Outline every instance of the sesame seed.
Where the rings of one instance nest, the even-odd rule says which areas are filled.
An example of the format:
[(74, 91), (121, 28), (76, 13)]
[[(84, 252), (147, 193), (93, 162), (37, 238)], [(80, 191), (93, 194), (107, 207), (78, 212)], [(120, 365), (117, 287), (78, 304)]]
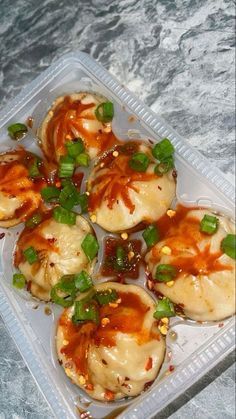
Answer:
[(103, 129), (104, 132), (107, 133), (111, 132), (111, 125), (109, 124), (110, 125), (106, 125)]
[(172, 287), (174, 285), (174, 281), (169, 281), (167, 283), (166, 281), (166, 285), (169, 287)]
[(169, 319), (166, 317), (165, 317), (161, 319), (161, 322), (166, 325), (170, 324), (169, 323)]
[(164, 335), (167, 335), (168, 331), (167, 327), (165, 326), (167, 325), (163, 325), (159, 327), (160, 332)]
[(127, 233), (123, 233), (122, 232), (121, 237), (123, 240), (127, 240), (128, 238), (128, 234)]
[(129, 262), (135, 255), (136, 254), (132, 251), (131, 250), (128, 254), (128, 256)]
[(175, 216), (176, 212), (176, 211), (170, 209), (167, 211), (167, 215), (171, 218)]
[(91, 220), (94, 224), (96, 222), (97, 218), (95, 214), (92, 214), (90, 217)]
[(88, 197), (90, 194), (90, 192), (86, 191), (85, 193)]
[(116, 303), (111, 303), (110, 301), (109, 306), (113, 308), (117, 308), (118, 306), (118, 304)]
[(103, 161), (100, 165), (100, 168), (103, 168), (105, 164)]
[(50, 115), (52, 118), (53, 114), (53, 111), (49, 111), (48, 115), (49, 113), (49, 117)]
[(67, 340), (63, 340), (63, 342), (62, 342), (64, 346), (68, 345), (69, 342)]
[(79, 375), (79, 379), (78, 377), (79, 381), (79, 382), (82, 386), (83, 385), (87, 382), (86, 381), (83, 375)]
[(102, 326), (105, 326), (110, 323), (110, 319), (106, 317), (104, 317), (101, 321)]
[(117, 151), (115, 151), (111, 154), (115, 157), (118, 157), (119, 156), (119, 152)]

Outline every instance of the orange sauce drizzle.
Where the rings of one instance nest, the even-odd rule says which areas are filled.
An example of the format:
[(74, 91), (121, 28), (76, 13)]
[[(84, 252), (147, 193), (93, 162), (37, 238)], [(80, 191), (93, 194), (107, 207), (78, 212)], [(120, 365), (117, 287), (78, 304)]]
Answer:
[[(129, 167), (129, 163), (130, 155), (122, 154), (120, 146), (116, 149), (119, 153), (118, 157), (114, 157), (112, 151), (106, 155), (104, 159), (101, 159), (97, 167), (97, 177), (91, 182), (91, 189), (95, 188), (94, 192), (90, 193), (89, 200), (89, 211), (95, 211), (101, 204), (105, 200), (109, 209), (113, 208), (114, 203), (121, 199), (129, 210), (130, 214), (134, 214), (135, 206), (130, 198), (130, 189), (138, 193), (139, 193), (139, 189), (133, 182), (147, 182), (159, 178), (155, 173), (136, 172)], [(105, 164), (100, 169), (101, 162)], [(101, 170), (102, 174), (98, 174)]]
[(143, 303), (138, 295), (130, 292), (119, 292), (117, 296), (121, 299), (121, 303), (114, 307), (107, 305), (99, 307), (99, 312), (100, 320), (104, 318), (109, 318), (109, 323), (103, 326), (101, 322), (97, 326), (95, 323), (89, 322), (79, 325), (74, 325), (67, 315), (67, 311), (64, 311), (59, 321), (59, 325), (63, 327), (63, 338), (69, 342), (68, 344), (61, 349), (61, 353), (65, 355), (67, 358), (72, 360), (80, 374), (88, 374), (87, 356), (90, 345), (112, 347), (116, 345), (116, 336), (118, 332), (132, 334), (140, 345), (154, 339), (159, 339), (159, 335), (153, 333), (144, 329), (143, 324), (145, 314), (149, 311), (150, 307)]
[[(199, 243), (210, 236), (200, 231), (200, 222), (198, 218), (194, 217), (188, 217), (188, 213), (195, 208), (189, 208), (179, 205), (176, 210), (176, 213), (174, 217), (170, 217), (165, 213), (157, 223), (160, 234), (161, 240), (165, 240), (165, 245), (170, 247), (173, 258), (170, 263), (175, 266), (179, 275), (183, 273), (190, 274), (195, 276), (200, 275), (208, 275), (211, 273), (226, 270), (231, 270), (232, 268), (224, 264), (219, 261), (220, 256), (223, 254), (221, 250), (213, 253), (210, 250), (210, 243), (207, 243), (202, 251), (199, 247)], [(160, 260), (160, 252), (154, 247), (152, 250), (152, 257), (155, 263)], [(182, 256), (181, 255), (182, 250), (186, 255)], [(189, 250), (188, 256), (186, 254)]]
[(79, 132), (82, 137), (85, 144), (86, 148), (92, 147), (97, 148), (101, 152), (111, 147), (119, 142), (111, 130), (108, 134), (100, 130), (96, 133), (90, 132), (85, 123), (86, 120), (96, 120), (95, 116), (92, 112), (88, 114), (83, 114), (83, 112), (94, 107), (95, 103), (82, 104), (80, 100), (72, 100), (71, 96), (66, 96), (62, 102), (57, 105), (53, 111), (53, 115), (47, 124), (46, 135), (47, 146), (48, 150), (47, 157), (51, 159), (57, 155), (66, 155), (66, 150), (65, 145), (66, 141), (73, 140), (75, 137), (75, 132)]

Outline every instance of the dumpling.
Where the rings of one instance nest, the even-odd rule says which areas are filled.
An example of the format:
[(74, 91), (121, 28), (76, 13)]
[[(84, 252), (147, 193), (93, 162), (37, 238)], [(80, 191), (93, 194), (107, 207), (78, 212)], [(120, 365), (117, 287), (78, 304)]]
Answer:
[(46, 158), (55, 162), (59, 162), (60, 156), (66, 155), (66, 150), (65, 143), (76, 138), (82, 138), (85, 146), (91, 158), (97, 156), (100, 152), (110, 148), (113, 144), (118, 142), (111, 129), (110, 123), (104, 124), (97, 120), (95, 113), (97, 106), (105, 100), (97, 95), (86, 93), (76, 93), (66, 96), (58, 97), (54, 102), (38, 131), (38, 136), (41, 142), (41, 145)]
[[(173, 302), (181, 306), (186, 316), (194, 320), (203, 321), (214, 321), (221, 320), (234, 314), (235, 310), (235, 261), (221, 250), (221, 242), (227, 235), (235, 233), (235, 227), (231, 221), (223, 216), (214, 214), (204, 209), (190, 209), (179, 206), (175, 215), (171, 218), (166, 215), (159, 224), (162, 239), (145, 255), (149, 271), (152, 275), (155, 290), (167, 297)], [(205, 214), (218, 218), (218, 230), (212, 235), (200, 232), (200, 223)], [(165, 280), (163, 275), (167, 274), (167, 282), (155, 282), (155, 276)]]
[[(112, 282), (96, 285), (96, 294), (91, 296), (99, 317), (98, 323), (91, 321), (83, 323), (74, 324), (72, 318), (76, 310), (75, 306), (65, 310), (59, 320), (57, 332), (57, 349), (59, 361), (72, 381), (84, 390), (92, 397), (98, 400), (109, 401), (120, 399), (129, 396), (138, 396), (145, 388), (145, 384), (152, 382), (157, 376), (165, 356), (165, 341), (158, 329), (153, 314), (155, 310), (155, 302), (145, 290), (137, 286), (120, 284)], [(108, 296), (115, 292), (115, 300), (109, 303), (103, 300), (103, 306), (96, 295)], [(79, 300), (83, 302), (84, 295), (80, 295)]]
[(30, 166), (34, 163), (36, 156), (26, 151), (23, 148), (21, 149), (0, 154), (0, 227), (11, 227), (25, 221), (39, 206), (41, 202), (40, 187), (39, 183), (42, 184), (41, 180), (37, 181), (30, 178), (29, 173)]
[[(176, 184), (171, 170), (166, 174), (159, 176), (154, 173), (155, 163), (151, 153), (150, 147), (140, 142), (128, 142), (126, 145), (117, 147), (115, 151), (111, 151), (98, 161), (91, 174), (88, 180), (89, 204), (89, 209), (90, 215), (95, 215), (97, 223), (106, 230), (110, 232), (117, 232), (132, 228), (142, 222), (152, 222), (158, 220), (166, 211), (169, 207), (174, 197)], [(144, 153), (149, 158), (149, 162), (146, 172), (134, 171), (129, 165), (129, 161), (134, 153)]]
[[(52, 287), (59, 282), (63, 275), (78, 273), (83, 270), (92, 273), (93, 267), (96, 259), (90, 263), (81, 246), (82, 242), (88, 233), (93, 233), (89, 224), (82, 216), (76, 216), (76, 225), (69, 225), (60, 223), (51, 218), (46, 219), (33, 229), (25, 228), (18, 240), (15, 255), (15, 265), (26, 278), (29, 287), (27, 287), (34, 296), (46, 301), (50, 300), (50, 292)], [(24, 256), (24, 251), (30, 247), (33, 247), (37, 253), (38, 260), (31, 265)]]

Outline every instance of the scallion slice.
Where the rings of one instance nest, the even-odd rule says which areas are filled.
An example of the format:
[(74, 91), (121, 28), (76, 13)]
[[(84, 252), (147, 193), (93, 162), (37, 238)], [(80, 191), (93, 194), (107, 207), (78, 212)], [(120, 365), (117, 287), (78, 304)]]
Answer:
[(98, 120), (103, 123), (107, 123), (111, 121), (112, 121), (114, 114), (114, 107), (112, 102), (107, 101), (100, 104), (99, 104), (95, 110), (95, 115), (97, 119)]
[(84, 151), (85, 147), (84, 148), (84, 144), (81, 138), (76, 138), (78, 139), (74, 139), (71, 141), (66, 142), (65, 145), (67, 149), (68, 155), (71, 157), (75, 157), (77, 156)]
[(74, 277), (74, 281), (76, 289), (77, 289), (81, 292), (84, 292), (90, 289), (93, 285), (92, 279), (89, 274), (85, 271), (81, 271), (79, 274), (75, 274)]
[(145, 154), (141, 152), (140, 152), (133, 154), (133, 155), (129, 161), (129, 167), (134, 170), (140, 172), (145, 172), (147, 169), (150, 161), (148, 156)]
[(97, 292), (94, 297), (101, 306), (104, 305), (108, 304), (117, 300), (118, 298), (118, 293), (113, 289), (107, 289), (109, 290), (101, 291)]
[(20, 123), (16, 123), (11, 125), (6, 129), (8, 129), (8, 133), (11, 138), (11, 139), (15, 140), (19, 140), (23, 138), (26, 134), (28, 131), (27, 126), (24, 124)]
[(64, 224), (72, 225), (76, 224), (76, 213), (69, 211), (66, 209), (60, 206), (58, 206), (54, 208), (53, 213), (53, 218), (58, 222)]
[(58, 202), (58, 199), (60, 194), (60, 190), (54, 186), (48, 186), (46, 187), (41, 189), (40, 193), (45, 202)]
[(61, 178), (65, 178), (72, 177), (74, 171), (75, 165), (74, 158), (70, 156), (61, 156), (60, 159), (59, 165), (59, 169), (58, 176)]
[(210, 235), (215, 234), (218, 228), (219, 219), (213, 216), (205, 214), (203, 218), (200, 223), (200, 231), (208, 234)]
[(72, 182), (68, 182), (61, 191), (59, 197), (59, 202), (62, 207), (68, 210), (70, 210), (76, 205), (79, 203), (79, 193), (76, 188)]
[(158, 300), (156, 307), (156, 310), (153, 315), (154, 317), (155, 318), (159, 320), (160, 319), (166, 317), (171, 317), (175, 316), (175, 312), (174, 307), (170, 300), (167, 298), (163, 298), (162, 300)]
[[(68, 276), (63, 276), (65, 277), (62, 277), (61, 281), (52, 287), (50, 295), (51, 295), (51, 300), (55, 303), (63, 307), (70, 307), (73, 303), (76, 295), (76, 291), (74, 283), (74, 282), (75, 281), (68, 278), (64, 278)], [(74, 278), (72, 274), (73, 280)]]
[(35, 213), (32, 217), (25, 222), (25, 226), (29, 228), (33, 228), (39, 224), (42, 220), (42, 217), (40, 213)]
[(81, 213), (85, 213), (88, 212), (88, 197), (85, 193), (78, 195), (78, 204), (79, 204), (81, 209)]
[(157, 144), (156, 144), (152, 150), (152, 153), (155, 158), (161, 162), (166, 159), (170, 157), (174, 154), (174, 148), (169, 139), (168, 138), (164, 138), (164, 139)]
[(157, 266), (157, 267), (155, 275), (155, 279), (160, 282), (168, 282), (174, 279), (177, 275), (177, 271), (175, 267), (169, 264), (161, 264)]
[(82, 248), (89, 261), (92, 261), (98, 253), (99, 247), (96, 237), (93, 234), (89, 233), (88, 233), (84, 239), (81, 245)]
[(160, 237), (159, 231), (155, 225), (149, 225), (144, 231), (142, 234), (143, 237), (145, 241), (148, 248), (152, 247), (153, 246), (159, 241)]
[(12, 283), (15, 288), (22, 289), (25, 287), (26, 281), (25, 277), (24, 275), (19, 273), (15, 273), (14, 275), (13, 273), (13, 278)]
[(229, 234), (222, 240), (221, 244), (221, 248), (222, 250), (225, 254), (233, 259), (236, 259), (236, 235), (234, 234)]
[(35, 263), (38, 259), (37, 253), (34, 247), (32, 246), (29, 247), (23, 251), (23, 253), (28, 263), (31, 264)]
[(114, 264), (114, 268), (119, 271), (121, 271), (125, 268), (125, 264), (126, 254), (124, 248), (121, 246), (117, 246), (116, 251), (116, 256)]
[(82, 153), (78, 155), (77, 154), (76, 160), (76, 164), (79, 166), (88, 167), (89, 165), (90, 159), (88, 154), (86, 153)]
[(40, 159), (36, 157), (35, 159), (34, 157), (33, 163), (29, 166), (28, 171), (29, 171), (29, 175), (31, 178), (35, 178), (41, 176), (38, 166), (40, 162)]
[(160, 176), (166, 173), (171, 169), (174, 167), (174, 160), (172, 156), (171, 156), (166, 159), (162, 161), (155, 166), (154, 172), (159, 176)]
[(74, 314), (72, 317), (72, 322), (76, 324), (83, 323), (89, 321), (91, 321), (97, 324), (99, 323), (99, 311), (97, 305), (97, 303), (93, 300), (92, 299), (88, 300), (88, 297), (84, 299), (77, 301), (75, 301), (74, 308)]

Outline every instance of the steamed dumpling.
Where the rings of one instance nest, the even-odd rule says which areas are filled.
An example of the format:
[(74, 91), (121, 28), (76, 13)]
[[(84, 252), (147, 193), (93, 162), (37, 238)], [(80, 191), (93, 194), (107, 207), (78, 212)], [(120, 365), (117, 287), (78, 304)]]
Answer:
[[(93, 170), (88, 180), (89, 202), (89, 211), (96, 216), (96, 222), (107, 231), (116, 232), (132, 228), (142, 222), (152, 222), (158, 220), (166, 211), (169, 207), (175, 195), (175, 180), (172, 174), (172, 170), (160, 177), (154, 173), (155, 163), (149, 147), (141, 142), (129, 142), (127, 145), (119, 147), (114, 151), (110, 151), (104, 158), (100, 160)], [(135, 171), (129, 167), (129, 160), (135, 152), (141, 152), (146, 154), (150, 158), (150, 163), (145, 173)]]
[[(154, 280), (156, 272), (158, 266), (162, 264), (169, 264), (175, 267), (177, 271), (177, 275), (173, 280), (166, 283), (162, 282), (155, 282), (154, 286), (155, 290), (167, 297), (175, 303), (181, 305), (187, 317), (200, 321), (211, 321), (221, 320), (234, 314), (235, 310), (235, 261), (221, 251), (221, 242), (227, 235), (235, 233), (235, 227), (232, 222), (222, 216), (213, 214), (206, 210), (191, 210), (180, 207), (173, 218), (165, 217), (160, 225), (162, 233), (162, 240), (151, 249), (146, 256), (146, 260), (148, 268)], [(219, 221), (219, 226), (217, 232), (212, 235), (205, 234), (200, 232), (200, 222), (205, 214), (216, 216)]]
[(26, 152), (23, 148), (21, 149), (0, 154), (0, 227), (11, 227), (25, 221), (39, 206), (42, 200), (39, 191), (39, 183), (43, 181), (36, 182), (29, 178), (29, 168), (35, 158), (33, 154)]
[(66, 154), (66, 150), (65, 143), (76, 138), (82, 138), (87, 151), (92, 159), (101, 152), (112, 146), (117, 140), (111, 130), (110, 124), (104, 124), (97, 120), (95, 113), (97, 106), (105, 100), (97, 95), (86, 93), (77, 93), (66, 96), (58, 97), (47, 114), (41, 126), (38, 131), (38, 134), (44, 154), (49, 159), (58, 162), (61, 156)]
[[(99, 325), (91, 322), (75, 325), (71, 319), (74, 311), (74, 307), (65, 310), (59, 320), (57, 332), (57, 349), (59, 360), (62, 364), (65, 371), (72, 381), (87, 392), (90, 396), (98, 400), (110, 401), (129, 396), (138, 396), (145, 388), (145, 384), (152, 382), (156, 377), (164, 359), (165, 351), (165, 342), (158, 329), (153, 314), (155, 310), (155, 301), (140, 287), (109, 282), (96, 286), (96, 291), (115, 290), (119, 296), (116, 302), (99, 306)], [(79, 299), (84, 298), (83, 293)]]
[[(47, 219), (33, 229), (25, 229), (21, 235), (17, 243), (15, 259), (15, 265), (25, 276), (28, 283), (28, 288), (32, 294), (42, 300), (46, 301), (50, 300), (50, 292), (52, 287), (60, 280), (63, 275), (79, 273), (82, 269), (91, 274), (95, 261), (90, 264), (81, 246), (81, 244), (87, 234), (92, 232), (89, 224), (82, 216), (77, 216), (75, 225), (68, 225), (59, 223), (52, 218)], [(31, 246), (37, 251), (38, 257), (38, 261), (30, 265), (28, 261), (24, 258), (23, 251)]]

